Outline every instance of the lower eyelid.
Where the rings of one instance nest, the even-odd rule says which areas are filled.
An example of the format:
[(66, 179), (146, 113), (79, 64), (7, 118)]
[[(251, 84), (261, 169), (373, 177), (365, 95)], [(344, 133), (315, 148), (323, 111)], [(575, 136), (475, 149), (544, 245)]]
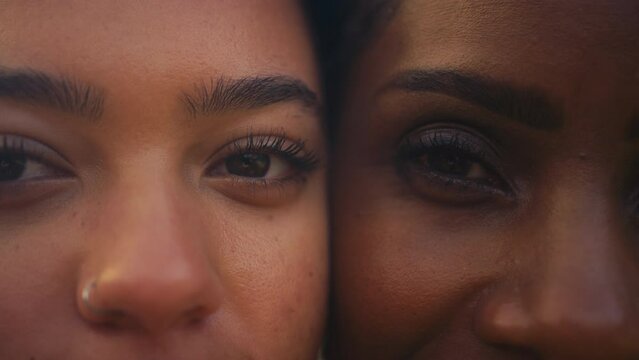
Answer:
[(493, 169), (487, 168), (489, 172), (490, 176), (497, 178), (496, 183), (504, 183), (502, 184), (491, 184), (487, 183), (481, 179), (465, 178), (456, 177), (425, 168), (420, 164), (411, 163), (410, 157), (403, 156), (398, 157), (396, 166), (398, 171), (412, 187), (418, 187), (417, 192), (429, 191), (425, 186), (435, 191), (443, 191), (450, 192), (459, 191), (463, 193), (474, 192), (478, 193), (483, 193), (488, 196), (498, 196), (504, 198), (513, 198), (513, 194), (511, 185), (504, 177)]
[(262, 206), (273, 206), (279, 204), (286, 203), (300, 194), (303, 188), (303, 183), (307, 180), (303, 177), (297, 178), (268, 180), (261, 178), (253, 179), (237, 177), (227, 177), (223, 178), (207, 178), (204, 183), (205, 187), (232, 200), (251, 205)]
[(438, 174), (422, 174), (406, 174), (409, 185), (422, 196), (431, 199), (446, 199), (445, 202), (459, 203), (472, 202), (487, 200), (491, 198), (497, 198), (510, 200), (512, 198), (511, 194), (494, 187), (476, 182), (462, 179), (446, 177)]
[(0, 211), (4, 207), (8, 207), (12, 209), (15, 207), (29, 206), (31, 204), (38, 203), (42, 200), (57, 198), (57, 195), (64, 193), (72, 194), (71, 189), (78, 188), (73, 186), (78, 184), (75, 178), (56, 178), (43, 181), (34, 180), (32, 181), (23, 181), (14, 183), (0, 184)]

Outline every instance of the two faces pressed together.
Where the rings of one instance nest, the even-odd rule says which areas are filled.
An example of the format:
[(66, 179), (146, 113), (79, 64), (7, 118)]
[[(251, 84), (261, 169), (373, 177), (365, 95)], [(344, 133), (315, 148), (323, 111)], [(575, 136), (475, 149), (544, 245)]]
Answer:
[[(634, 0), (590, 1), (387, 0), (347, 2), (343, 40), (323, 98), (308, 16), (298, 0), (3, 2), (0, 11), (0, 359), (315, 359), (325, 335), (330, 359), (639, 359), (639, 6)], [(332, 109), (329, 120), (321, 116), (325, 107)]]

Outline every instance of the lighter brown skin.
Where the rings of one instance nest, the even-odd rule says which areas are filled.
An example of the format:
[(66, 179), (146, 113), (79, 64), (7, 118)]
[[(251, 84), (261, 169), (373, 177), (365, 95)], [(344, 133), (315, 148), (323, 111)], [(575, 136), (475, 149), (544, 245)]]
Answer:
[[(104, 110), (100, 119), (87, 119), (39, 103), (0, 98), (0, 134), (30, 138), (56, 151), (65, 176), (43, 176), (20, 184), (0, 183), (0, 359), (314, 359), (320, 345), (325, 313), (327, 248), (322, 127), (316, 109), (297, 101), (285, 101), (266, 106), (192, 117), (181, 96), (199, 84), (252, 76), (273, 75), (296, 78), (315, 92), (319, 91), (312, 48), (304, 17), (296, 0), (251, 1), (108, 1), (3, 2), (0, 8), (0, 67), (14, 71), (28, 69), (87, 83), (104, 91)], [(286, 133), (286, 141), (303, 140), (306, 150), (317, 154), (318, 162), (314, 170), (302, 174), (295, 180), (276, 184), (244, 183), (231, 175), (205, 176), (205, 169), (228, 154), (220, 150), (228, 143), (250, 133)], [(83, 289), (95, 282), (88, 307), (82, 299)]]
[[(364, 51), (351, 72), (339, 123), (336, 150), (334, 268), (335, 305), (332, 353), (335, 359), (639, 359), (639, 251), (636, 198), (639, 181), (636, 165), (639, 158), (636, 124), (639, 119), (639, 9), (634, 1), (466, 1), (406, 0)], [(412, 69), (452, 70), (543, 93), (559, 110), (561, 123), (541, 130), (454, 95), (428, 91), (405, 91), (387, 85), (399, 73)], [(496, 177), (507, 183), (508, 195), (482, 192), (432, 179), (432, 153), (409, 161), (422, 172), (405, 170), (406, 160), (397, 160), (398, 144), (426, 124), (464, 131), (499, 154), (499, 164), (474, 162), (474, 171), (461, 177), (483, 180)], [(486, 170), (487, 166), (500, 166), (499, 176)]]

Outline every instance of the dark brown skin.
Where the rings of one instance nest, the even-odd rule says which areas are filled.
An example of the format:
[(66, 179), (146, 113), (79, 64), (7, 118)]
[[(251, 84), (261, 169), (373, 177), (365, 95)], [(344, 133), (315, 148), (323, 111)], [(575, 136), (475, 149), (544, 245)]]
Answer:
[[(0, 5), (0, 359), (50, 360), (131, 359), (315, 359), (320, 344), (324, 322), (327, 274), (327, 237), (324, 142), (317, 100), (310, 92), (319, 93), (314, 57), (303, 13), (295, 0), (189, 1), (7, 1)], [(222, 84), (246, 85), (266, 76), (274, 80), (226, 97), (235, 101), (222, 110), (220, 96), (211, 89)], [(85, 103), (85, 92), (61, 91), (63, 78), (77, 87), (90, 85), (101, 100)], [(204, 85), (214, 97), (216, 106), (198, 106)], [(87, 304), (81, 296), (86, 288), (92, 289)]]
[(335, 329), (331, 348), (334, 359), (639, 359), (639, 173), (637, 166), (639, 159), (639, 9), (636, 1), (517, 1), (405, 0), (353, 67), (340, 118), (336, 151), (334, 267)]

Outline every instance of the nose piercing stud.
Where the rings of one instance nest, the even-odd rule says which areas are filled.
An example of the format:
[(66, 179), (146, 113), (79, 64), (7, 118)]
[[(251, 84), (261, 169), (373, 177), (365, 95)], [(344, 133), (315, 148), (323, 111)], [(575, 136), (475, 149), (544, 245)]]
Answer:
[(94, 279), (84, 287), (81, 294), (81, 300), (85, 308), (90, 312), (95, 315), (99, 317), (108, 318), (121, 317), (125, 314), (122, 312), (117, 310), (103, 309), (96, 305), (92, 304), (91, 299), (92, 295), (94, 295), (97, 287), (97, 283)]
[(103, 311), (100, 310), (93, 306), (90, 301), (91, 299), (91, 294), (95, 289), (97, 286), (95, 281), (92, 281), (89, 283), (83, 288), (81, 296), (82, 301), (86, 309), (90, 311), (92, 313), (96, 315), (103, 315)]

